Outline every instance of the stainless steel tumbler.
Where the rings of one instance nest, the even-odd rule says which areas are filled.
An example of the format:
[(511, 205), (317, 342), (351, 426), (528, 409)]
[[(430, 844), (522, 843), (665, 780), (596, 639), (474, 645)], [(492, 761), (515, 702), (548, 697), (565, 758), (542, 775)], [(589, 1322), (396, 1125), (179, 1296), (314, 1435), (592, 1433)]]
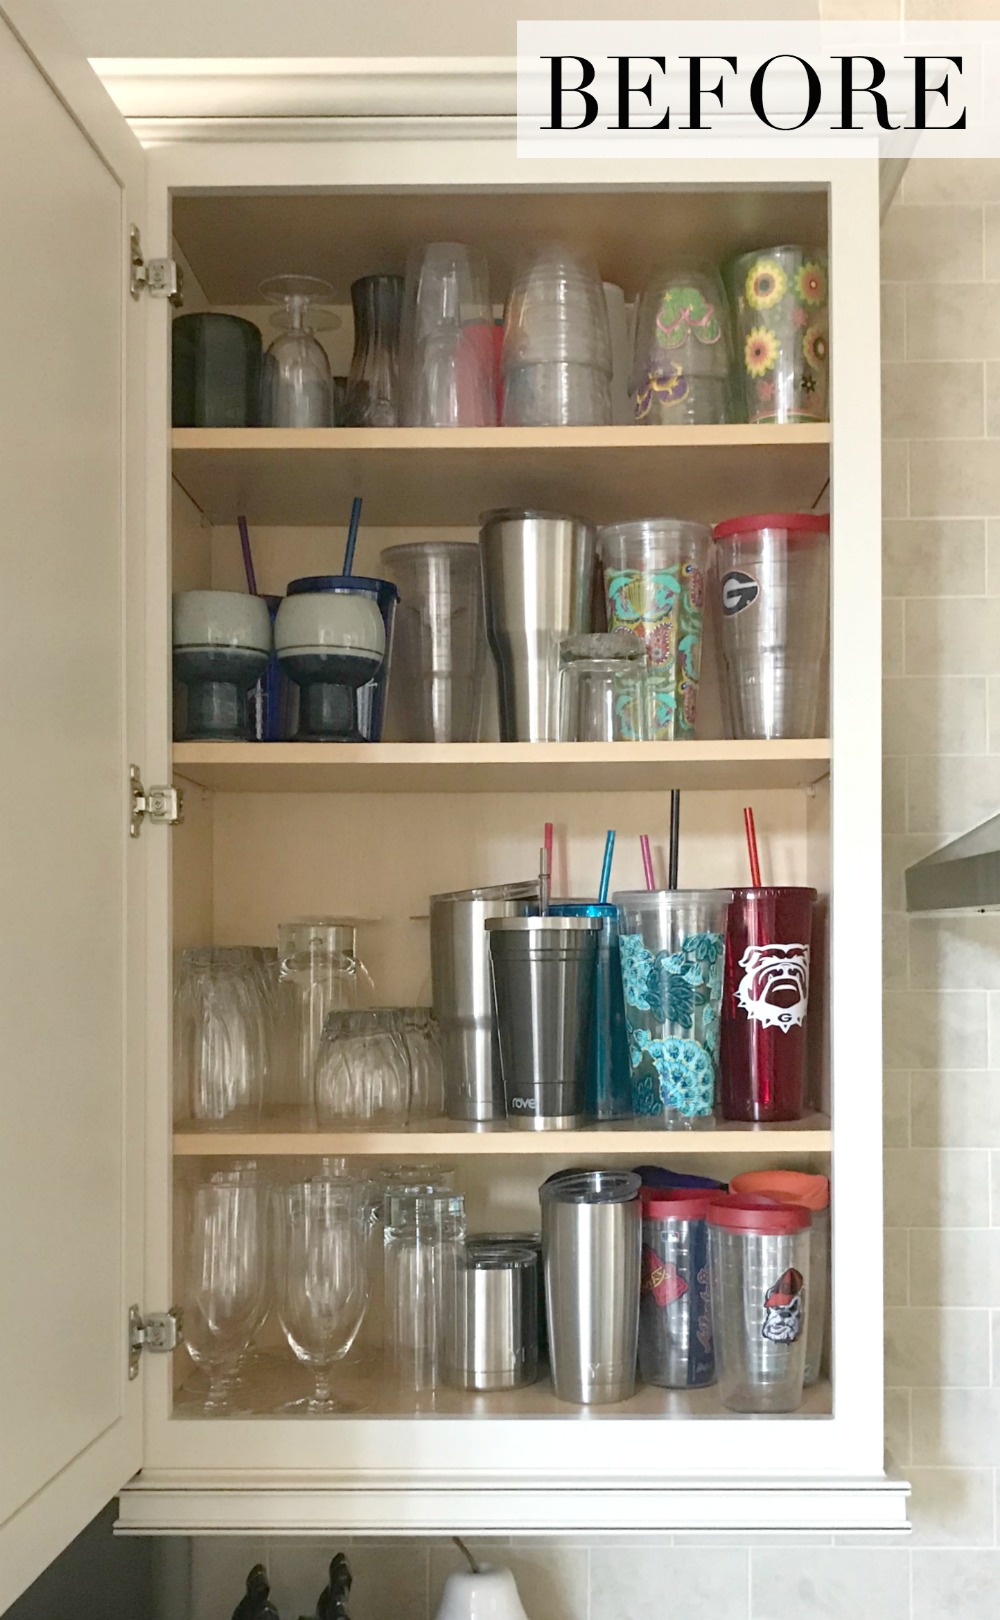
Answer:
[(470, 1238), (458, 1265), (448, 1381), (461, 1389), (483, 1391), (516, 1388), (536, 1381), (538, 1368), (537, 1289), (538, 1254), (531, 1248), (510, 1243), (492, 1243)]
[(630, 1398), (635, 1386), (639, 1304), (641, 1233), (638, 1176), (629, 1172), (573, 1171), (559, 1173), (540, 1188), (548, 1326), (553, 1387), (558, 1399), (581, 1404), (609, 1404)]
[(599, 917), (531, 917), (495, 918), (487, 920), (501, 1065), (508, 1124), (525, 1129), (572, 1129), (582, 1123), (594, 1056), (592, 1035), (598, 938), (603, 925)]
[(487, 639), (497, 665), (501, 738), (505, 741), (559, 741), (559, 647), (564, 637), (589, 631), (596, 552), (596, 530), (577, 517), (536, 511), (503, 509), (482, 514), (480, 532)]
[(433, 1003), (440, 1034), (445, 1077), (446, 1114), (452, 1119), (482, 1122), (504, 1120), (506, 1113), (493, 1008), (488, 937), (484, 927), (488, 918), (524, 916), (538, 901), (537, 880), (430, 896), (430, 921)]
[(777, 1203), (759, 1196), (732, 1193), (720, 1196), (708, 1209), (712, 1311), (719, 1392), (724, 1405), (737, 1412), (782, 1413), (795, 1411), (801, 1403), (805, 1365), (807, 1309), (810, 1272), (810, 1212), (803, 1207)]

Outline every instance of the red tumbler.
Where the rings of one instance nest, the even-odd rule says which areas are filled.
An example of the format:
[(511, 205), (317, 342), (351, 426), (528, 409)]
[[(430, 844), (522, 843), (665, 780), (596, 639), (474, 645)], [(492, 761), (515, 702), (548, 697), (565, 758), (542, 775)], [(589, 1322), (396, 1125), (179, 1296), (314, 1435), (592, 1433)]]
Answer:
[(806, 1028), (813, 907), (818, 896), (814, 888), (771, 886), (733, 889), (727, 927), (721, 1037), (721, 1109), (725, 1119), (760, 1123), (797, 1120), (803, 1117), (807, 1058)]

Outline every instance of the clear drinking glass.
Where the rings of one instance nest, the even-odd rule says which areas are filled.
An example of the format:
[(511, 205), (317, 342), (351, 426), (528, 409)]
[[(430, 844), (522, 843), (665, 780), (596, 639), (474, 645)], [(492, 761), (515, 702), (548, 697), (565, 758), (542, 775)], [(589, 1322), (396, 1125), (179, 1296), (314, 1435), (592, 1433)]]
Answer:
[(442, 1053), (437, 1024), (432, 1008), (427, 1007), (410, 1007), (400, 1009), (403, 1037), (410, 1065), (410, 1094), (409, 1119), (437, 1119), (444, 1115), (444, 1074)]
[(368, 1187), (366, 1182), (318, 1178), (275, 1188), (275, 1287), (277, 1312), (294, 1355), (311, 1370), (315, 1385), (312, 1396), (289, 1403), (281, 1409), (319, 1416), (359, 1409), (333, 1396), (330, 1385), (332, 1369), (350, 1350), (364, 1317), (368, 1295), (367, 1221)]
[(211, 1180), (192, 1189), (189, 1200), (184, 1261), (184, 1343), (193, 1361), (208, 1374), (209, 1388), (200, 1409), (207, 1415), (234, 1415), (231, 1390), (238, 1363), (263, 1320), (266, 1309), (266, 1227), (263, 1215), (263, 1192), (256, 1174), (231, 1175)]
[(646, 666), (645, 646), (637, 636), (620, 632), (569, 637), (560, 644), (560, 740), (574, 742), (647, 741), (648, 737)]
[(479, 252), (460, 243), (432, 243), (415, 250), (409, 257), (404, 288), (401, 345), (401, 370), (404, 425), (430, 427), (492, 426), (496, 424), (495, 346), (487, 264)]
[(303, 1108), (312, 1109), (316, 1057), (325, 1022), (330, 1013), (369, 1004), (374, 994), (371, 978), (357, 955), (357, 920), (348, 918), (320, 917), (299, 919), (279, 926), (279, 1013), (285, 1038), (287, 1071), (290, 1081), (288, 1100)]
[(466, 1231), (464, 1197), (450, 1193), (401, 1190), (387, 1194), (384, 1240), (387, 1365), (394, 1381), (401, 1389), (415, 1393), (436, 1390), (444, 1381), (451, 1322), (454, 1315), (458, 1269), (464, 1254)]
[(395, 1009), (369, 1009), (330, 1013), (324, 1026), (316, 1058), (314, 1092), (316, 1116), (320, 1126), (378, 1125), (387, 1128), (404, 1125), (409, 1117), (411, 1079), (402, 1012)]
[(177, 968), (174, 1003), (174, 1074), (177, 1117), (211, 1127), (252, 1128), (259, 1120), (267, 1061), (267, 1009), (258, 973), (248, 948), (202, 948), (182, 952)]
[(259, 290), (267, 300), (284, 306), (271, 320), (282, 329), (265, 354), (261, 376), (261, 425), (280, 427), (328, 427), (334, 425), (332, 373), (326, 353), (314, 334), (318, 330), (338, 328), (340, 324), (339, 316), (320, 306), (335, 296), (333, 287), (315, 277), (285, 274), (264, 280)]

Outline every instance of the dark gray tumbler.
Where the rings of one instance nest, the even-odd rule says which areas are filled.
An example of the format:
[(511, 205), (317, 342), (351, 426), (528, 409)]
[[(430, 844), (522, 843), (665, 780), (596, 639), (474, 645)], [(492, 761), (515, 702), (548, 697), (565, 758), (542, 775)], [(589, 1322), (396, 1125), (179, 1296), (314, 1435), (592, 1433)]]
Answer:
[(590, 1066), (593, 1060), (592, 1029), (598, 937), (603, 922), (595, 917), (495, 917), (487, 920), (500, 1055), (508, 1124), (525, 1129), (572, 1129), (582, 1124)]

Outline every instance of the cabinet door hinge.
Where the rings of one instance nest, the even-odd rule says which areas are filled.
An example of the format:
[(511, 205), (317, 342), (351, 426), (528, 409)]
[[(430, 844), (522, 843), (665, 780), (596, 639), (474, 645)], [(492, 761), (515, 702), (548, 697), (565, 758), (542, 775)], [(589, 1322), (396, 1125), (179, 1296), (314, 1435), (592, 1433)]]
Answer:
[(175, 260), (168, 258), (153, 258), (147, 262), (143, 257), (140, 230), (134, 225), (130, 233), (130, 293), (137, 300), (144, 289), (153, 297), (166, 298), (175, 308), (183, 305), (183, 271)]
[(171, 786), (154, 786), (147, 791), (144, 787), (139, 767), (131, 764), (129, 775), (129, 794), (130, 836), (135, 839), (139, 836), (144, 817), (157, 824), (174, 825), (183, 820), (183, 791)]
[(180, 1309), (175, 1307), (164, 1313), (152, 1313), (143, 1317), (138, 1305), (131, 1305), (128, 1316), (129, 1379), (134, 1380), (138, 1375), (141, 1355), (143, 1350), (161, 1353), (170, 1353), (183, 1343), (182, 1315)]

